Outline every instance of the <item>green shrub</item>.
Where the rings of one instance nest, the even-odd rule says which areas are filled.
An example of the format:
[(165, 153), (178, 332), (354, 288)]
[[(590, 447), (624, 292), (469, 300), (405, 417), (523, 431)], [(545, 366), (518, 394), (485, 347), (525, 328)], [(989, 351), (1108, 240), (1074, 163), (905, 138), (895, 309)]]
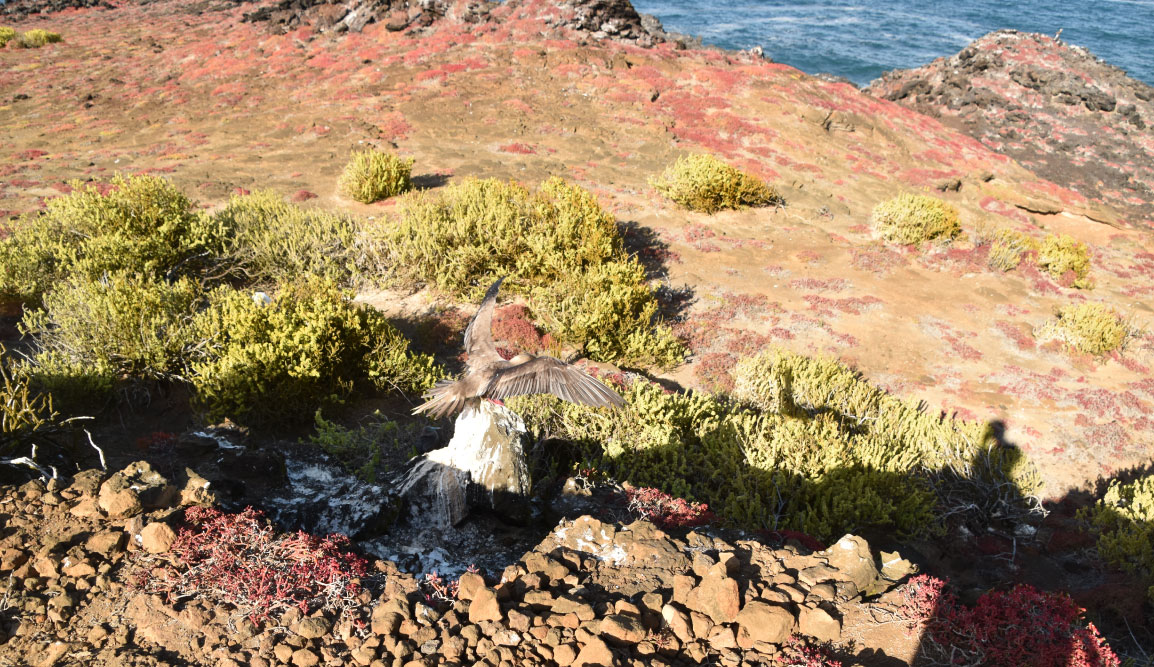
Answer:
[(0, 456), (11, 456), (38, 431), (54, 423), (56, 415), (51, 395), (35, 392), (30, 389), (28, 376), (12, 366), (5, 347), (0, 346)]
[(72, 274), (96, 280), (107, 274), (129, 272), (152, 278), (172, 280), (180, 276), (199, 275), (223, 251), (223, 236), (219, 227), (212, 219), (195, 210), (193, 203), (169, 182), (157, 177), (116, 175), (113, 180), (113, 189), (104, 196), (94, 188), (74, 182), (75, 192), (48, 201), (44, 213), (24, 219), (10, 230), (10, 236), (0, 241), (0, 299), (18, 300), (34, 305), (38, 304), (47, 290)]
[(1024, 257), (1031, 252), (1037, 253), (1040, 244), (1027, 234), (1005, 227), (994, 230), (980, 230), (975, 236), (975, 245), (990, 245), (988, 261), (990, 267), (1006, 272), (1011, 271), (1018, 267)]
[(31, 29), (21, 34), (15, 43), (22, 48), (39, 48), (49, 43), (56, 43), (62, 41), (62, 35), (42, 29)]
[(1084, 303), (1061, 308), (1053, 319), (1040, 326), (1035, 332), (1035, 337), (1040, 340), (1060, 340), (1073, 349), (1086, 354), (1101, 355), (1121, 349), (1134, 334), (1134, 329), (1117, 311), (1101, 303)]
[(16, 37), (17, 33), (13, 28), (5, 26), (0, 26), (0, 48), (6, 46), (9, 41)]
[(1142, 577), (1150, 586), (1147, 592), (1150, 600), (1154, 603), (1154, 475), (1146, 475), (1129, 484), (1123, 484), (1116, 480), (1111, 481), (1103, 498), (1092, 507), (1080, 511), (1080, 516), (1089, 522), (1099, 533), (1097, 547), (1100, 555), (1112, 565)]
[(69, 277), (45, 295), (42, 308), (26, 313), (21, 325), (22, 332), (35, 337), (39, 351), (34, 358), (33, 371), (41, 364), (54, 373), (70, 368), (108, 369), (99, 374), (142, 379), (172, 379), (180, 377), (186, 352), (193, 341), (186, 325), (193, 315), (201, 291), (189, 278), (167, 283), (148, 279), (136, 274), (117, 273), (97, 281), (75, 276)]
[(229, 418), (248, 424), (297, 423), (320, 408), (340, 404), (358, 385), (419, 394), (444, 374), (429, 356), (408, 353), (408, 341), (388, 323), (380, 312), (353, 304), (348, 295), (329, 282), (313, 279), (286, 286), (267, 306), (257, 301), (248, 293), (222, 288), (211, 294), (209, 307), (195, 317), (191, 327), (197, 339), (203, 342), (190, 366), (190, 380), (194, 388), (196, 402), (213, 420)]
[(412, 159), (402, 159), (390, 154), (369, 149), (355, 153), (341, 175), (338, 185), (340, 192), (356, 201), (367, 204), (399, 195), (412, 189), (411, 176)]
[(227, 240), (223, 251), (227, 258), (226, 264), (245, 284), (270, 285), (308, 275), (323, 277), (343, 285), (350, 283), (356, 266), (352, 256), (358, 228), (353, 220), (345, 216), (300, 207), (285, 201), (283, 197), (271, 191), (261, 191), (250, 194), (232, 197), (226, 206), (215, 214), (214, 218)]
[(375, 483), (383, 472), (417, 454), (415, 445), (421, 434), (422, 426), (417, 423), (404, 424), (384, 418), (379, 412), (375, 412), (372, 419), (365, 424), (352, 429), (324, 419), (318, 409), (315, 418), (316, 432), (307, 439), (310, 443), (319, 446), (349, 471), (365, 482)]
[(960, 234), (959, 213), (953, 206), (935, 197), (905, 193), (877, 205), (873, 210), (872, 219), (875, 228), (887, 241), (916, 246), (925, 241), (935, 240), (948, 241)]
[(533, 193), (517, 183), (472, 179), (454, 184), (437, 193), (415, 192), (399, 200), (396, 221), (380, 231), (377, 241), (383, 261), (400, 281), (424, 281), (466, 300), (477, 300), (497, 276), (510, 276), (504, 285), (508, 291), (529, 296), (534, 314), (554, 336), (583, 347), (596, 360), (668, 367), (680, 362), (685, 351), (665, 326), (655, 322), (657, 304), (640, 265), (626, 255), (613, 217), (600, 208), (589, 192), (556, 178), (546, 181)]
[(991, 484), (1010, 483), (1024, 496), (1037, 490), (1037, 478), (1019, 459), (1001, 456), (987, 425), (936, 416), (873, 387), (839, 363), (773, 351), (742, 362), (737, 372), (738, 402), (698, 393), (667, 393), (657, 385), (636, 381), (625, 392), (626, 408), (600, 412), (545, 396), (519, 397), (509, 401), (533, 431), (574, 442), (590, 465), (637, 486), (650, 486), (693, 501), (704, 502), (729, 524), (745, 528), (791, 528), (826, 539), (867, 527), (887, 528), (906, 534), (927, 534), (939, 528), (939, 505), (953, 501), (937, 494), (943, 474), (967, 468), (972, 461), (1001, 462), (980, 468)]
[(1051, 235), (1044, 239), (1039, 248), (1037, 261), (1038, 265), (1056, 279), (1070, 282), (1070, 286), (1083, 289), (1091, 288), (1094, 284), (1089, 277), (1090, 261), (1087, 245), (1065, 235)]
[(779, 193), (756, 177), (739, 170), (708, 154), (690, 154), (680, 158), (663, 173), (661, 177), (649, 180), (652, 186), (667, 197), (684, 208), (709, 214), (725, 209), (741, 209), (752, 206), (766, 206), (784, 201)]

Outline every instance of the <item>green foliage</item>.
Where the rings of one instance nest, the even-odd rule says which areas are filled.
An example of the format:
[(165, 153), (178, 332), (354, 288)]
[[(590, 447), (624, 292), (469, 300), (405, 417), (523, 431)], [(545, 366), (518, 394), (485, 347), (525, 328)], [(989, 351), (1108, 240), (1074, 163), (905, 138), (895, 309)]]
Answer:
[(16, 37), (17, 33), (13, 28), (5, 26), (0, 26), (0, 48), (6, 46), (9, 41)]
[(356, 266), (351, 254), (355, 244), (357, 228), (353, 220), (345, 216), (300, 207), (285, 201), (283, 197), (271, 191), (262, 191), (234, 197), (214, 217), (227, 239), (224, 251), (229, 269), (246, 284), (270, 285), (308, 275), (319, 276), (341, 284), (349, 284)]
[(991, 267), (1003, 271), (1011, 271), (1018, 267), (1024, 256), (1039, 249), (1039, 243), (1027, 234), (1008, 228), (1002, 227), (994, 230), (984, 229), (978, 231), (975, 235), (975, 245), (981, 245), (990, 244), (988, 262)]
[(905, 193), (878, 204), (873, 210), (872, 219), (876, 230), (888, 241), (901, 244), (919, 246), (922, 242), (933, 240), (950, 241), (960, 233), (959, 214), (956, 208), (946, 202), (931, 196)]
[(1081, 289), (1087, 289), (1093, 287), (1093, 281), (1088, 277), (1091, 265), (1087, 246), (1066, 235), (1051, 235), (1044, 239), (1039, 248), (1037, 261), (1038, 265), (1056, 279), (1063, 280), (1069, 271), (1073, 278), (1072, 286)]
[(17, 46), (24, 48), (39, 48), (49, 43), (56, 43), (62, 41), (62, 37), (60, 34), (43, 29), (31, 29), (19, 35), (16, 41)]
[(780, 203), (784, 200), (775, 189), (753, 176), (737, 169), (708, 154), (690, 154), (680, 158), (664, 172), (660, 178), (651, 179), (650, 184), (661, 193), (684, 208), (709, 214), (725, 209), (742, 209), (752, 206), (766, 206)]
[(147, 379), (169, 379), (180, 376), (186, 351), (192, 341), (186, 325), (193, 313), (199, 297), (199, 288), (188, 278), (169, 283), (150, 280), (137, 274), (118, 273), (96, 281), (76, 276), (69, 277), (45, 295), (42, 308), (26, 314), (21, 324), (24, 333), (35, 337), (40, 352), (34, 357), (34, 367), (42, 363), (54, 370), (91, 367), (105, 369), (114, 376)]
[(1041, 340), (1059, 340), (1076, 350), (1085, 354), (1101, 355), (1121, 349), (1134, 334), (1134, 328), (1116, 311), (1102, 303), (1082, 303), (1061, 308), (1053, 319), (1040, 326), (1035, 332), (1035, 337)]
[(993, 454), (998, 448), (986, 425), (936, 416), (869, 385), (851, 370), (832, 360), (812, 359), (773, 350), (742, 363), (738, 369), (735, 401), (698, 393), (666, 393), (657, 385), (636, 381), (625, 392), (626, 408), (612, 411), (595, 410), (542, 396), (512, 398), (510, 404), (534, 431), (574, 441), (590, 465), (637, 486), (651, 486), (692, 501), (703, 502), (730, 524), (746, 528), (771, 527), (801, 530), (827, 540), (864, 527), (890, 528), (905, 534), (926, 534), (939, 527), (935, 512), (944, 499), (936, 495), (935, 476), (983, 459), (1002, 463), (983, 468), (993, 481), (1014, 483), (1023, 495), (1036, 491), (1037, 481), (1020, 459)]
[(285, 287), (268, 306), (256, 301), (248, 293), (222, 288), (211, 295), (209, 307), (196, 316), (191, 326), (198, 340), (205, 341), (191, 363), (190, 380), (195, 390), (196, 401), (212, 419), (230, 418), (248, 424), (293, 423), (323, 407), (340, 404), (359, 384), (419, 394), (444, 374), (429, 356), (408, 353), (406, 339), (390, 325), (379, 311), (354, 305), (348, 295), (332, 284), (315, 278)]
[(594, 360), (669, 367), (681, 361), (685, 351), (665, 326), (655, 323), (657, 304), (640, 265), (626, 255), (613, 217), (604, 211), (588, 192), (554, 177), (532, 192), (517, 183), (472, 179), (449, 186), (439, 193), (414, 193), (399, 200), (397, 221), (381, 231), (377, 242), (385, 262), (401, 280), (427, 282), (463, 299), (477, 300), (497, 276), (509, 276), (505, 288), (529, 296), (533, 312), (555, 336), (583, 347)]
[(339, 179), (338, 187), (341, 193), (359, 202), (368, 204), (401, 194), (412, 189), (411, 176), (412, 159), (402, 159), (390, 154), (369, 149), (355, 153)]
[(1123, 484), (1118, 480), (1112, 480), (1103, 498), (1092, 507), (1080, 511), (1081, 518), (1088, 521), (1099, 533), (1097, 545), (1100, 555), (1114, 566), (1138, 575), (1149, 583), (1148, 596), (1154, 603), (1154, 474), (1149, 474), (1128, 484)]
[(56, 415), (51, 395), (35, 392), (30, 389), (28, 376), (11, 366), (5, 349), (0, 345), (0, 455), (8, 456), (13, 454), (23, 442), (38, 431), (54, 423)]
[(183, 275), (199, 275), (223, 248), (222, 232), (213, 220), (195, 210), (193, 203), (169, 182), (157, 177), (116, 175), (113, 180), (113, 189), (104, 196), (94, 188), (74, 182), (75, 192), (47, 201), (45, 212), (21, 221), (10, 230), (10, 236), (0, 241), (0, 299), (18, 300), (35, 306), (53, 285), (71, 275), (97, 280), (107, 274), (126, 272), (171, 280)]
[(342, 466), (367, 483), (373, 483), (394, 464), (408, 459), (417, 454), (414, 444), (420, 436), (421, 426), (415, 423), (405, 424), (384, 418), (378, 411), (368, 423), (352, 428), (347, 428), (337, 423), (323, 419), (319, 409), (315, 416), (316, 432), (307, 439), (312, 444), (317, 445), (340, 462)]

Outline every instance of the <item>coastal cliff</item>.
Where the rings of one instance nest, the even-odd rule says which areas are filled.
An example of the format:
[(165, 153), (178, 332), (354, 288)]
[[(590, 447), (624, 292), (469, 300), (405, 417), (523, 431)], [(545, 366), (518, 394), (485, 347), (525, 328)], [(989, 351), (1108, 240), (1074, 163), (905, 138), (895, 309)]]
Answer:
[[(944, 621), (978, 623), (932, 584), (910, 584), (907, 557), (935, 576), (950, 577), (966, 602), (1044, 601), (1048, 619), (1079, 618), (1076, 604), (1092, 608), (1113, 646), (1148, 640), (1144, 576), (1112, 570), (1091, 556), (1096, 537), (1075, 513), (1103, 497), (1106, 484), (1139, 478), (1154, 452), (1154, 337), (1146, 329), (1154, 287), (1149, 90), (1076, 49), (1043, 37), (999, 32), (917, 74), (891, 73), (866, 92), (745, 53), (702, 48), (619, 2), (311, 2), (18, 0), (2, 14), (17, 30), (49, 29), (63, 38), (38, 48), (0, 48), (0, 215), (5, 237), (69, 192), (108, 193), (118, 172), (158, 176), (188, 197), (189, 209), (215, 216), (236, 197), (266, 190), (308, 211), (337, 212), (373, 233), (397, 229), (409, 200), (362, 204), (342, 194), (338, 180), (352, 152), (372, 148), (412, 159), (412, 184), (431, 198), (474, 178), (536, 186), (557, 177), (591, 195), (582, 214), (607, 217), (688, 356), (677, 368), (607, 368), (605, 376), (650, 386), (635, 419), (674, 465), (622, 470), (662, 482), (611, 481), (618, 505), (583, 507), (598, 519), (556, 525), (534, 535), (522, 564), (461, 579), (452, 595), (446, 581), (400, 573), (392, 557), (375, 560), (371, 594), (341, 597), (348, 618), (326, 607), (307, 617), (285, 611), (274, 626), (258, 626), (221, 602), (183, 601), (173, 590), (139, 590), (141, 573), (175, 564), (164, 527), (191, 529), (186, 502), (115, 514), (98, 503), (109, 475), (144, 456), (175, 470), (228, 467), (198, 433), (200, 416), (160, 392), (105, 416), (93, 434), (110, 466), (66, 481), (4, 486), (0, 573), (20, 582), (18, 611), (3, 611), (0, 656), (16, 663), (35, 653), (47, 665), (179, 660), (207, 664), (420, 664), (537, 661), (546, 664), (770, 664), (807, 659), (878, 665), (913, 664), (955, 629)], [(766, 447), (817, 442), (797, 466), (820, 460), (835, 473), (803, 482), (763, 469), (740, 449), (739, 420), (721, 421), (721, 410), (740, 405), (738, 363), (769, 349), (794, 364), (799, 388), (810, 375), (836, 379), (838, 390), (789, 400)], [(773, 205), (705, 214), (676, 206), (653, 183), (688, 153), (708, 153), (774, 187)], [(459, 352), (461, 319), (473, 305), (424, 284), (369, 286), (356, 295), (449, 364)], [(916, 423), (918, 445), (940, 429), (988, 441), (998, 457), (907, 475), (906, 461), (873, 460), (883, 404)], [(958, 213), (950, 242), (901, 243), (888, 239), (874, 218), (878, 205), (916, 193)], [(742, 535), (632, 521), (669, 519), (648, 504), (698, 519), (702, 503), (740, 509), (755, 495), (719, 466), (722, 458), (763, 496), (794, 488)], [(1080, 352), (1053, 332), (1066, 308), (1088, 302), (1113, 308), (1128, 322), (1123, 347), (1103, 355)], [(823, 542), (775, 523), (813, 497), (847, 516), (857, 536)], [(244, 481), (212, 478), (229, 508), (258, 503), (291, 476), (270, 452)], [(898, 536), (887, 511), (865, 480), (915, 492), (894, 502), (893, 517), (925, 497), (953, 499), (929, 508), (937, 535)], [(550, 408), (534, 452), (571, 456), (591, 438), (559, 438), (560, 409)], [(558, 484), (584, 499), (598, 472), (561, 458), (538, 463), (537, 475), (568, 465)], [(543, 342), (534, 291), (524, 290), (514, 326)], [(354, 408), (408, 424), (410, 404), (371, 397)], [(1039, 260), (1043, 246), (1084, 253), (1086, 276)], [(2, 302), (4, 345), (26, 345), (17, 326), (24, 304)], [(251, 450), (290, 451), (318, 446), (253, 432)], [(673, 489), (722, 488), (715, 498), (669, 499)], [(999, 465), (1021, 467), (1020, 479), (984, 486)], [(636, 444), (612, 441), (598, 461), (612, 465)], [(404, 455), (444, 428), (421, 421)], [(1009, 237), (1021, 246), (1011, 267), (992, 248)], [(696, 459), (672, 450), (689, 431)], [(862, 451), (826, 447), (847, 433)], [(195, 457), (173, 459), (184, 439), (194, 441)], [(80, 467), (99, 465), (81, 439)], [(1079, 619), (1077, 642), (1099, 641)], [(992, 589), (1016, 591), (1017, 598), (981, 597)], [(515, 529), (483, 524), (500, 540)], [(854, 412), (850, 398), (874, 407)]]

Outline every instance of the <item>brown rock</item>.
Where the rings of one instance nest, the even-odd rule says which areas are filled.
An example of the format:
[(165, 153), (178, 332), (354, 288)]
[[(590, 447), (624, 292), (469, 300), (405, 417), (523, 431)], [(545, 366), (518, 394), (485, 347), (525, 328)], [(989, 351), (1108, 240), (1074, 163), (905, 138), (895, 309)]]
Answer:
[(170, 507), (176, 502), (178, 495), (175, 487), (171, 486), (166, 479), (154, 470), (148, 462), (138, 461), (113, 475), (101, 485), (98, 500), (99, 507), (112, 518), (124, 518), (135, 515), (146, 509), (160, 509)]
[(680, 609), (672, 603), (664, 605), (662, 609), (662, 616), (665, 623), (679, 640), (683, 642), (688, 642), (694, 638), (691, 628), (688, 614), (684, 611)]
[(292, 629), (297, 635), (307, 639), (313, 639), (321, 637), (329, 633), (332, 628), (331, 622), (327, 619), (323, 617), (307, 617), (299, 621)]
[(84, 547), (89, 551), (106, 557), (115, 552), (123, 550), (124, 539), (125, 535), (122, 531), (105, 531), (94, 535), (87, 540)]
[(704, 578), (700, 584), (688, 593), (685, 605), (691, 610), (702, 612), (708, 616), (716, 623), (729, 623), (734, 621), (739, 613), (741, 602), (737, 581), (727, 576), (714, 573)]
[(788, 639), (796, 625), (795, 617), (787, 608), (758, 601), (751, 601), (741, 610), (736, 620), (739, 627), (738, 642), (741, 647), (747, 649), (752, 647), (754, 642), (762, 641), (779, 645)]
[(627, 614), (613, 614), (604, 618), (601, 623), (600, 630), (601, 634), (621, 645), (636, 644), (645, 638), (646, 633), (639, 617)]
[(699, 612), (695, 611), (690, 613), (690, 619), (692, 632), (694, 637), (699, 637), (703, 638), (708, 636), (715, 624), (708, 616)]
[(737, 647), (736, 637), (733, 629), (727, 626), (718, 625), (713, 628), (707, 640), (711, 647), (718, 650)]
[(279, 644), (274, 647), (273, 652), (280, 663), (287, 663), (292, 659), (293, 653), (293, 649), (285, 644)]
[(528, 632), (532, 621), (528, 615), (517, 609), (510, 609), (507, 614), (507, 622), (510, 628), (519, 632)]
[(305, 647), (292, 652), (291, 663), (296, 667), (315, 667), (320, 661), (319, 657), (313, 652)]
[(458, 599), (465, 600), (472, 600), (478, 591), (485, 587), (484, 579), (480, 574), (471, 572), (466, 572), (459, 577), (458, 586)]
[(100, 507), (96, 498), (92, 497), (84, 497), (75, 505), (69, 509), (69, 513), (74, 516), (81, 518), (102, 518), (104, 514)]
[(853, 582), (859, 591), (866, 591), (872, 588), (878, 577), (878, 570), (868, 543), (862, 537), (846, 535), (824, 552), (831, 567), (835, 568), (839, 573), (838, 579)]
[(608, 645), (603, 640), (598, 637), (591, 637), (582, 647), (572, 664), (576, 667), (610, 667), (615, 664), (615, 658)]
[(154, 522), (147, 525), (141, 532), (141, 546), (147, 553), (156, 554), (168, 552), (176, 538), (176, 533), (166, 524), (162, 522)]
[(468, 618), (470, 623), (479, 623), (482, 621), (500, 621), (502, 618), (501, 609), (497, 598), (496, 591), (491, 588), (483, 587), (477, 591), (469, 606)]
[(565, 643), (559, 645), (553, 649), (553, 660), (561, 667), (567, 667), (575, 661), (577, 656), (577, 651), (575, 645), (571, 643)]
[(841, 620), (836, 618), (823, 608), (819, 607), (803, 607), (800, 611), (798, 619), (798, 630), (800, 634), (816, 638), (819, 642), (830, 642), (840, 640), (841, 630)]
[(677, 602), (681, 604), (686, 604), (690, 592), (697, 584), (697, 580), (693, 576), (687, 575), (675, 575), (673, 585), (673, 601)]

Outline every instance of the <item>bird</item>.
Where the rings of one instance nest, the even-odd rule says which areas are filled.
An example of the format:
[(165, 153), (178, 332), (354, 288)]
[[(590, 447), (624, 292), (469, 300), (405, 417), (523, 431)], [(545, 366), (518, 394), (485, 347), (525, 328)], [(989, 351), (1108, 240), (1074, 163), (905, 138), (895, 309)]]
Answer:
[(476, 314), (464, 333), (464, 344), (466, 356), (466, 372), (459, 380), (440, 380), (424, 397), (429, 400), (413, 409), (413, 414), (426, 413), (435, 418), (456, 414), (471, 404), (476, 405), (482, 399), (499, 400), (518, 395), (551, 394), (570, 402), (597, 407), (620, 407), (624, 405), (622, 397), (604, 384), (572, 365), (550, 356), (521, 353), (507, 361), (498, 354), (491, 331), (493, 313), (499, 289), (505, 277), (496, 280), (488, 290)]

